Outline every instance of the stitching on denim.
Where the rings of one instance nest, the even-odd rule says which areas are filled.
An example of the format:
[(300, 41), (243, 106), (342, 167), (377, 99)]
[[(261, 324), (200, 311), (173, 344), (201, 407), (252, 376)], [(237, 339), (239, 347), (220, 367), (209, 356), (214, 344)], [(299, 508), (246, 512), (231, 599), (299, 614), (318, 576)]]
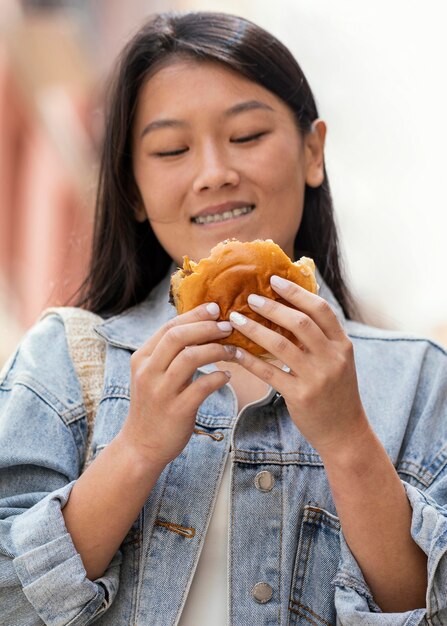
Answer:
[[(281, 600), (281, 595), (282, 579), (281, 575), (282, 571), (281, 563), (282, 563), (284, 547), (283, 542), (283, 522), (285, 518), (284, 503), (284, 496), (283, 492), (284, 488), (284, 480), (283, 471), (281, 467), (280, 472), (280, 502), (281, 508), (280, 531), (280, 544), (278, 566), (278, 596)], [(279, 416), (271, 409), (270, 411), (273, 417), (276, 417), (275, 421), (277, 432), (277, 440), (281, 442), (281, 429)], [(281, 626), (281, 601), (278, 602), (278, 626)]]
[(429, 345), (441, 352), (443, 355), (447, 356), (447, 351), (439, 345), (431, 340), (426, 338), (413, 337), (374, 337), (364, 336), (353, 333), (348, 333), (348, 337), (352, 338), (370, 341), (383, 341), (391, 343), (403, 342), (414, 343), (424, 343)]
[(400, 468), (396, 471), (399, 475), (403, 474), (404, 478), (401, 479), (404, 480), (410, 484), (411, 484), (411, 482), (408, 478), (413, 478), (418, 484), (420, 486), (425, 489), (427, 489), (428, 488), (430, 484), (425, 482), (422, 478), (415, 473), (411, 472), (411, 470), (405, 470), (404, 468)]
[(309, 618), (309, 617), (302, 613), (297, 609), (295, 609), (291, 607), (289, 607), (289, 610), (301, 617), (303, 618), (313, 626), (318, 626), (318, 624), (314, 621)]
[[(300, 593), (297, 600), (296, 604), (300, 604), (304, 590), (304, 585), (306, 576), (308, 561), (309, 563), (310, 553), (316, 528), (316, 524), (311, 527), (311, 532), (308, 541), (306, 556), (305, 555), (304, 564)], [(304, 534), (305, 530), (304, 524), (307, 522), (303, 519), (304, 523), (302, 526), (302, 531)]]
[(363, 596), (368, 600), (373, 601), (373, 597), (370, 590), (363, 582), (356, 578), (348, 574), (342, 573), (344, 572), (339, 572), (335, 577), (332, 582), (333, 585), (338, 586), (345, 586), (349, 588), (353, 588), (356, 592)]
[[(332, 624), (323, 618), (309, 607), (302, 604), (298, 602), (298, 603), (292, 601), (292, 603), (300, 608), (301, 608), (308, 612), (314, 617), (321, 621), (321, 623), (325, 625), (326, 626), (333, 626)], [(293, 608), (294, 607), (290, 607), (290, 610), (298, 613), (298, 610)], [(307, 617), (302, 614), (300, 614), (304, 617)]]
[(165, 522), (160, 519), (155, 520), (155, 525), (167, 528), (167, 529), (180, 535), (186, 538), (193, 538), (196, 533), (195, 529), (191, 527), (185, 527), (181, 525), (170, 522)]
[[(232, 575), (234, 564), (234, 545), (233, 532), (234, 524), (235, 508), (232, 504), (234, 503), (234, 467), (230, 471), (230, 497), (229, 510), (230, 514), (229, 519), (229, 534), (230, 538), (229, 543), (229, 553), (230, 557), (229, 562), (233, 565), (229, 569), (228, 580), (229, 612), (229, 624), (233, 624), (233, 613), (234, 603), (232, 599)], [(233, 461), (234, 459), (234, 452), (233, 454)]]
[(404, 459), (400, 462), (399, 468), (403, 465), (410, 465), (414, 467), (418, 470), (419, 473), (423, 474), (427, 474), (430, 479), (434, 478), (433, 477), (430, 471), (428, 470), (423, 466), (419, 464), (412, 461), (408, 461)]
[(248, 456), (238, 455), (238, 451), (235, 451), (234, 461), (243, 464), (256, 464), (291, 465), (302, 465), (319, 468), (323, 468), (323, 463), (312, 460), (300, 458), (293, 458), (285, 459), (274, 457), (269, 453), (262, 453), (254, 454), (250, 459)]
[[(163, 499), (167, 486), (170, 475), (172, 471), (172, 463), (168, 465), (168, 471), (165, 480), (164, 487), (159, 499), (158, 508), (156, 515), (156, 519), (157, 519), (162, 505)], [(136, 602), (136, 606), (135, 615), (137, 619), (140, 608), (140, 604), (142, 585), (143, 576), (141, 576), (139, 581)], [(153, 524), (150, 535), (147, 541), (147, 551), (143, 554), (144, 544), (142, 547), (142, 559), (147, 560), (147, 555), (155, 530), (155, 524)], [(144, 509), (145, 505), (143, 505), (143, 513)]]
[(58, 398), (52, 394), (42, 385), (30, 377), (15, 380), (15, 385), (20, 385), (30, 390), (58, 414), (61, 419), (66, 423), (73, 422), (86, 416), (85, 408), (82, 403), (78, 404), (69, 410), (64, 404), (60, 402)]

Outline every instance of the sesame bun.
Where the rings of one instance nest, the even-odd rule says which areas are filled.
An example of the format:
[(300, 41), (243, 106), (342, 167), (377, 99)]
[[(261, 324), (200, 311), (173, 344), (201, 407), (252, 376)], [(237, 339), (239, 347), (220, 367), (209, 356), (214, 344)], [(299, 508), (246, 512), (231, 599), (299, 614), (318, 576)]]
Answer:
[[(209, 256), (196, 263), (190, 260), (187, 256), (183, 256), (183, 268), (171, 275), (171, 300), (180, 315), (205, 302), (215, 302), (220, 306), (221, 320), (228, 320), (231, 312), (236, 311), (287, 337), (296, 344), (296, 338), (288, 331), (282, 328), (253, 311), (247, 303), (247, 298), (250, 293), (258, 294), (291, 306), (270, 287), (270, 277), (275, 274), (293, 282), (313, 293), (317, 293), (317, 285), (315, 277), (315, 265), (312, 259), (303, 257), (294, 263), (273, 240), (255, 240), (251, 242), (242, 242), (234, 239), (221, 242), (212, 249)], [(230, 336), (217, 342), (239, 346), (262, 358), (271, 358), (264, 348), (254, 343), (235, 329)]]

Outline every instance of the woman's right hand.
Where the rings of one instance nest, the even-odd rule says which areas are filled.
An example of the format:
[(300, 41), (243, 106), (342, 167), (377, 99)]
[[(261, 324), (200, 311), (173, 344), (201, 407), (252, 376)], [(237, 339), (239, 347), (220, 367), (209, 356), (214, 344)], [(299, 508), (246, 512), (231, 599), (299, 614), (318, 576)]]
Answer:
[[(202, 375), (192, 383), (193, 375), (198, 367), (218, 361), (229, 361), (233, 359), (232, 349), (212, 341), (230, 336), (232, 329), (229, 322), (215, 322), (220, 313), (217, 304), (202, 305), (171, 320), (141, 346), (131, 357), (130, 410), (119, 436), (122, 441), (131, 446), (143, 461), (163, 467), (180, 454), (188, 442), (194, 429), (197, 410), (206, 397), (229, 381), (229, 374), (219, 371)], [(222, 324), (229, 328), (223, 331)]]

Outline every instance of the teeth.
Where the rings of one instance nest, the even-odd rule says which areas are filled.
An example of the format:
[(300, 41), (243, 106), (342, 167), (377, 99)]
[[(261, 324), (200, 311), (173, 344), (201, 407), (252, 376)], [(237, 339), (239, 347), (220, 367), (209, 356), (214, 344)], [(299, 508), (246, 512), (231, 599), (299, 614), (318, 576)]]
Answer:
[(201, 216), (192, 218), (193, 222), (201, 224), (224, 221), (235, 217), (249, 213), (254, 209), (253, 205), (250, 206), (242, 207), (221, 213), (212, 215)]

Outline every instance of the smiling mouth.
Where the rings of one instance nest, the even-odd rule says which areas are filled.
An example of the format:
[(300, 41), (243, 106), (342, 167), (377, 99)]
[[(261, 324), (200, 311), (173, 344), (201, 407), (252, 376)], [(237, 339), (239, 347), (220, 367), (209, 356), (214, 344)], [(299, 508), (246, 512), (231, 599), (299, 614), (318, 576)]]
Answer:
[(191, 218), (191, 222), (199, 224), (205, 224), (226, 221), (244, 215), (251, 213), (255, 209), (255, 205), (248, 205), (250, 206), (242, 207), (220, 213), (195, 217)]

